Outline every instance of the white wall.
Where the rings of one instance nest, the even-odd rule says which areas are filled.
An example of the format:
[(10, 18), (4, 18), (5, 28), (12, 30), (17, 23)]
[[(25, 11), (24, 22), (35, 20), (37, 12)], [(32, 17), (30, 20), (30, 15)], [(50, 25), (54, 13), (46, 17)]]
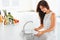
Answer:
[(12, 9), (16, 10), (16, 9), (20, 11), (25, 11), (33, 9), (32, 8), (32, 0), (0, 0), (0, 9)]

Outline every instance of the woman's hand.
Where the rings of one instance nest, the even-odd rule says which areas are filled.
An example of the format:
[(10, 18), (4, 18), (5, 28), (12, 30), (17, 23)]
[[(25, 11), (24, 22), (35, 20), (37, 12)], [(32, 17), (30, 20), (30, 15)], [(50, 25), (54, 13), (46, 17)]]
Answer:
[(38, 31), (40, 30), (40, 28), (36, 28), (33, 30)]
[(44, 27), (42, 23), (39, 27), (34, 29), (36, 31), (38, 31)]
[(38, 31), (38, 33), (34, 35), (38, 37), (44, 34), (45, 33), (47, 32), (44, 31)]

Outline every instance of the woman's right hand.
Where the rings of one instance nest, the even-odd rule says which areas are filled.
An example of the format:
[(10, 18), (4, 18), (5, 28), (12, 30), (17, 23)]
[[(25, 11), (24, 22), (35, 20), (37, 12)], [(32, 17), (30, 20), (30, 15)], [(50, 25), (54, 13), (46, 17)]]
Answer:
[(36, 31), (38, 31), (43, 28), (43, 25), (39, 26), (40, 27), (33, 29)]
[(39, 27), (34, 29), (35, 31), (39, 31), (41, 29)]

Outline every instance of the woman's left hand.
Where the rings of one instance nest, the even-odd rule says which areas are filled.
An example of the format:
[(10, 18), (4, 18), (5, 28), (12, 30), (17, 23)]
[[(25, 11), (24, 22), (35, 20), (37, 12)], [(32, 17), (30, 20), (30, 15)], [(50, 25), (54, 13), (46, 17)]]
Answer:
[(46, 32), (44, 31), (38, 31), (38, 33), (34, 35), (38, 37), (44, 34)]

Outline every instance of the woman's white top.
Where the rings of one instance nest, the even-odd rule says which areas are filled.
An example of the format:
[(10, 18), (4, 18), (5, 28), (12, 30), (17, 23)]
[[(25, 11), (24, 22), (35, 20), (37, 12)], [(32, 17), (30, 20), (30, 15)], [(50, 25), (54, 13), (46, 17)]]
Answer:
[(43, 23), (44, 25), (44, 29), (46, 30), (47, 28), (48, 30), (51, 24), (51, 18), (52, 12), (51, 12), (47, 14), (45, 14), (45, 15)]

